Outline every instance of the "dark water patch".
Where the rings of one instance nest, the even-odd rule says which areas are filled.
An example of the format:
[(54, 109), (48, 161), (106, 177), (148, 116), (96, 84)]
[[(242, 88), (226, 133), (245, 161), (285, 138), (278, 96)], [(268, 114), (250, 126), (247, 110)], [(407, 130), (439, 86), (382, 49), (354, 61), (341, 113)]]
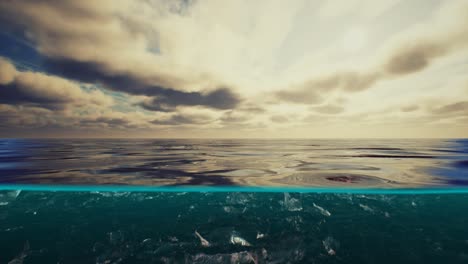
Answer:
[(136, 174), (143, 178), (153, 178), (158, 180), (165, 179), (182, 179), (174, 184), (168, 184), (171, 185), (234, 185), (236, 184), (228, 178), (221, 175), (201, 173), (187, 172), (187, 171), (172, 169), (162, 169), (139, 167), (129, 168), (124, 167), (120, 168), (114, 168), (106, 170), (100, 171), (99, 174), (112, 174), (117, 173), (130, 174), (128, 173)]
[(204, 162), (207, 160), (205, 159), (180, 159), (174, 158), (172, 159), (161, 159), (160, 161), (148, 163), (145, 166), (155, 167), (173, 165), (175, 166), (180, 165), (194, 164), (197, 163)]
[(456, 161), (454, 164), (455, 166), (463, 168), (468, 168), (468, 160), (459, 160), (461, 161)]
[[(42, 169), (29, 169), (23, 168), (25, 169), (15, 169), (7, 168), (5, 169), (0, 169), (0, 182), (6, 181), (9, 182), (14, 182), (17, 177), (22, 178), (21, 176), (29, 175), (54, 174), (62, 172), (58, 170)], [(40, 182), (40, 176), (38, 179)]]
[(63, 154), (66, 153), (71, 153), (73, 152), (73, 148), (68, 148), (70, 149), (52, 149), (48, 150), (48, 152), (53, 153)]
[(363, 178), (353, 175), (343, 175), (339, 176), (332, 176), (326, 177), (327, 180), (339, 182), (348, 183), (354, 183), (358, 182)]
[(393, 155), (373, 154), (360, 154), (358, 155), (354, 155), (344, 156), (342, 157), (357, 158), (389, 158), (408, 159), (435, 159), (436, 157), (437, 156), (421, 155)]
[(119, 155), (130, 156), (136, 156), (145, 155), (145, 153), (139, 152), (130, 152), (126, 153), (122, 153)]
[(355, 186), (364, 186), (368, 187), (373, 186), (387, 186), (387, 187), (398, 184), (396, 182), (387, 180), (374, 176), (362, 174), (342, 173), (296, 173), (296, 174), (279, 179), (274, 181), (285, 184), (296, 186), (331, 186), (346, 186), (350, 187)]
[(83, 157), (75, 156), (70, 156), (66, 157), (59, 157), (56, 159), (63, 160), (78, 160), (82, 158)]
[(141, 167), (121, 167), (117, 168), (113, 168), (99, 171), (98, 174), (124, 174), (122, 175), (129, 174), (137, 174), (144, 177), (170, 178), (188, 177), (194, 175), (191, 173), (189, 173), (182, 170), (170, 169), (160, 169)]
[(73, 179), (70, 179), (69, 177), (58, 174), (59, 175), (52, 173), (47, 173), (45, 176), (37, 177), (33, 174), (27, 174), (20, 177), (3, 177), (0, 181), (1, 184), (9, 184), (13, 183), (22, 184), (36, 184), (39, 186), (42, 184), (58, 184), (56, 185), (65, 184), (69, 184), (71, 185), (76, 184)]
[(468, 179), (448, 179), (447, 182), (448, 184), (462, 186), (468, 186)]
[(188, 179), (188, 181), (181, 184), (177, 183), (172, 186), (187, 185), (191, 186), (196, 185), (203, 185), (212, 186), (210, 185), (219, 186), (229, 186), (236, 185), (236, 183), (229, 179), (229, 178), (221, 176), (208, 176), (198, 174), (192, 175), (190, 179)]
[(29, 160), (33, 158), (33, 156), (21, 155), (10, 155), (6, 154), (5, 156), (0, 156), (0, 163), (13, 162), (21, 162)]
[(384, 147), (357, 147), (353, 148), (349, 148), (349, 149), (354, 150), (368, 150), (375, 151), (373, 150), (382, 151), (401, 151), (404, 149), (400, 148)]
[(180, 151), (193, 150), (197, 150), (197, 147), (192, 145), (160, 145), (162, 146), (157, 146), (156, 149), (158, 149), (168, 151)]
[(377, 167), (367, 166), (356, 164), (350, 164), (328, 163), (313, 163), (301, 161), (300, 162), (299, 160), (300, 164), (293, 166), (288, 167), (290, 168), (294, 168), (298, 171), (304, 172), (307, 171), (356, 171), (354, 170), (361, 171), (378, 171), (381, 169)]
[(466, 153), (465, 151), (459, 150), (443, 149), (429, 149), (429, 151), (437, 152), (452, 153)]

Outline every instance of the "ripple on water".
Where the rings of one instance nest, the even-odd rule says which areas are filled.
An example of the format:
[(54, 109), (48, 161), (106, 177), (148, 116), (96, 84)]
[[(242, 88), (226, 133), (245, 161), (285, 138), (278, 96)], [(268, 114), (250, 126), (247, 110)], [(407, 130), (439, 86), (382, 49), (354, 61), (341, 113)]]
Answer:
[(309, 173), (297, 173), (274, 181), (280, 183), (301, 186), (331, 186), (329, 185), (338, 186), (390, 186), (393, 182), (374, 176), (362, 174), (344, 173), (317, 173), (313, 174)]
[(288, 185), (293, 187), (302, 185), (324, 187), (330, 186), (383, 187), (401, 187), (445, 185), (466, 185), (468, 162), (468, 141), (464, 140), (270, 140), (134, 140), (121, 139), (103, 140), (98, 139), (30, 140), (0, 139), (0, 183), (48, 183), (94, 185), (104, 184), (157, 185), (214, 185), (281, 186)]

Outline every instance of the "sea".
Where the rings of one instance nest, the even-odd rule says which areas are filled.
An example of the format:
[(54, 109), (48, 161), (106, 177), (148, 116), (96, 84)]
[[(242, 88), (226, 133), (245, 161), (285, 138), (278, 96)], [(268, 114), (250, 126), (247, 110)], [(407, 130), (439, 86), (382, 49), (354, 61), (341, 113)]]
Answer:
[(139, 139), (0, 139), (0, 263), (310, 263), (468, 263), (468, 139)]

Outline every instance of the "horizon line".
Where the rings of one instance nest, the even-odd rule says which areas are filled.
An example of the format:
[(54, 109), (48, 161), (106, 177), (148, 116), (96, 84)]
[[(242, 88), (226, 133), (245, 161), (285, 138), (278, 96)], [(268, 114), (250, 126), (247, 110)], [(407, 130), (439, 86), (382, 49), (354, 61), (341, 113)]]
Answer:
[(295, 193), (353, 194), (401, 194), (405, 195), (424, 194), (468, 194), (468, 187), (452, 186), (423, 187), (419, 188), (378, 188), (372, 187), (368, 188), (364, 187), (347, 188), (333, 187), (313, 187), (291, 186), (287, 187), (275, 186), (195, 186), (192, 185), (188, 186), (160, 186), (138, 185), (62, 185), (40, 184), (4, 184), (0, 183), (0, 191), (38, 191), (61, 192), (188, 192), (192, 193), (215, 192), (243, 192), (266, 193), (282, 193), (286, 192)]
[(248, 140), (252, 139), (259, 140), (263, 139), (268, 140), (325, 140), (348, 139), (403, 139), (413, 139), (432, 140), (436, 139), (440, 140), (463, 139), (468, 139), (468, 135), (467, 137), (288, 137), (290, 138), (284, 137), (63, 137), (59, 136), (41, 137), (15, 137), (1, 136), (0, 139), (154, 139), (175, 140), (198, 139), (202, 139), (211, 140), (209, 139), (226, 140), (239, 139)]

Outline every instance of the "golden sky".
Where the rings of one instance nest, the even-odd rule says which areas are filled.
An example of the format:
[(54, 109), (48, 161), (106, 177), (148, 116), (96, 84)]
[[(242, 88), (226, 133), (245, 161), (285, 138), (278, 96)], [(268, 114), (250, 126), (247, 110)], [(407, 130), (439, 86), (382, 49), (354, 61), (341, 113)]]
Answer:
[(237, 138), (367, 138), (396, 137), (423, 138), (468, 137), (468, 1), (404, 0), (321, 0), (261, 1), (177, 0), (100, 0), (65, 1), (47, 0), (0, 1), (0, 137), (155, 137), (190, 138), (194, 137)]

